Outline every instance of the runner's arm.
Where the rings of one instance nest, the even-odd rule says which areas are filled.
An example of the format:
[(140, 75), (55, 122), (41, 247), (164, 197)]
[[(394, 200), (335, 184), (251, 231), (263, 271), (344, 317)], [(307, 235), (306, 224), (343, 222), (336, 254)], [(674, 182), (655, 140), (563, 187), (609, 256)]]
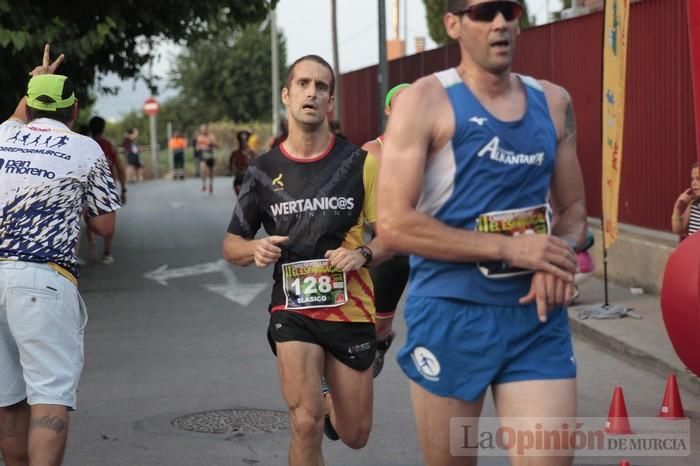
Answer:
[(277, 245), (284, 242), (289, 238), (282, 236), (272, 236), (260, 239), (247, 239), (235, 234), (227, 233), (223, 241), (222, 250), (224, 259), (239, 266), (247, 266), (254, 263), (259, 267), (265, 267), (274, 263), (281, 257), (281, 249)]
[[(326, 251), (324, 258), (329, 259), (329, 264), (346, 272), (357, 270), (365, 266), (376, 265), (390, 258), (394, 253), (385, 248), (378, 236), (374, 235), (372, 239), (368, 242), (355, 248), (353, 246), (357, 242), (346, 243), (337, 249)], [(364, 195), (361, 224), (369, 227), (372, 231), (376, 233), (377, 206), (376, 193), (376, 184), (379, 165), (377, 157), (372, 152), (367, 152), (363, 168), (363, 175)], [(367, 151), (366, 143), (362, 150)], [(365, 255), (369, 252), (369, 260)]]
[(362, 147), (362, 149), (372, 154), (379, 159), (381, 156), (382, 151), (380, 150), (382, 149), (381, 145), (376, 141), (378, 140), (373, 140), (365, 143)]
[[(65, 58), (64, 54), (60, 54), (53, 62), (50, 62), (50, 44), (46, 43), (44, 48), (42, 61), (42, 65), (37, 66), (29, 73), (32, 77), (44, 74), (53, 74)], [(10, 118), (27, 123), (28, 121), (27, 113), (26, 96), (20, 100), (13, 114)]]
[(22, 122), (26, 124), (28, 121), (27, 113), (26, 96), (19, 101), (19, 102), (14, 112), (9, 119), (17, 120)]
[[(690, 221), (690, 215), (693, 203), (692, 194), (692, 188), (689, 188), (680, 194), (674, 205), (671, 224), (672, 226), (672, 232), (682, 237), (687, 235)], [(683, 212), (679, 214), (680, 210)]]
[(398, 100), (390, 121), (383, 149), (378, 186), (378, 233), (386, 247), (392, 250), (414, 254), (433, 259), (451, 262), (473, 262), (483, 260), (504, 260), (514, 266), (547, 271), (555, 274), (566, 280), (572, 280), (576, 262), (575, 256), (566, 243), (562, 240), (544, 235), (521, 235), (514, 237), (477, 232), (451, 227), (416, 209), (423, 184), (423, 176), (429, 156), (445, 146), (450, 140), (454, 131), (454, 116), (447, 96), (436, 78), (431, 76), (418, 81), (402, 93), (402, 98)]
[(572, 101), (570, 95), (565, 89), (550, 83), (544, 83), (546, 87), (552, 115), (558, 137), (557, 151), (550, 189), (551, 201), (557, 220), (553, 228), (553, 234), (566, 240), (572, 247), (582, 245), (585, 240), (587, 228), (587, 221), (585, 201), (585, 191), (581, 169), (577, 156), (576, 142), (577, 132), (576, 123)]
[[(552, 233), (566, 240), (573, 249), (584, 243), (587, 227), (587, 221), (585, 203), (585, 193), (582, 175), (576, 152), (576, 123), (571, 98), (566, 90), (543, 80), (543, 86), (557, 135), (557, 151), (550, 189), (551, 203), (557, 218)], [(538, 318), (543, 322), (547, 320), (547, 311), (567, 305), (571, 302), (573, 294), (573, 284), (551, 274), (538, 271), (532, 276), (530, 292), (519, 300), (520, 304), (536, 303)]]

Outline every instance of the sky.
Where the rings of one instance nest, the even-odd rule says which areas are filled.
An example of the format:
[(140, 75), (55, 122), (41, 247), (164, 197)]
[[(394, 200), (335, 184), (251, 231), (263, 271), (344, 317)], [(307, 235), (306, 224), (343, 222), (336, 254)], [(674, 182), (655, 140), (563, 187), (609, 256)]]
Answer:
[[(331, 0), (280, 0), (277, 7), (277, 25), (284, 32), (287, 42), (287, 58), (289, 63), (303, 54), (316, 53), (332, 64), (331, 21)], [(377, 0), (337, 0), (339, 57), (341, 73), (376, 64), (378, 60), (378, 37)], [(98, 96), (95, 107), (97, 113), (111, 120), (119, 119), (131, 110), (140, 109), (150, 94), (143, 82), (132, 80), (122, 81), (115, 75), (106, 75), (104, 85), (120, 87), (121, 91), (115, 96)], [(415, 38), (421, 36), (426, 38), (426, 49), (436, 48), (436, 44), (430, 39), (427, 29), (423, 0), (400, 0), (400, 16), (399, 35), (406, 43), (406, 54), (415, 54)], [(160, 76), (167, 76), (171, 64), (177, 57), (179, 47), (170, 41), (159, 45), (159, 59), (154, 62), (154, 72)], [(527, 0), (531, 15), (536, 15), (538, 24), (544, 24), (548, 1), (550, 11), (558, 11), (561, 7), (560, 0)], [(387, 38), (391, 38), (393, 33), (392, 6), (394, 0), (385, 0)], [(167, 89), (165, 83), (160, 84), (161, 95), (157, 97), (161, 102), (175, 94), (177, 90)]]

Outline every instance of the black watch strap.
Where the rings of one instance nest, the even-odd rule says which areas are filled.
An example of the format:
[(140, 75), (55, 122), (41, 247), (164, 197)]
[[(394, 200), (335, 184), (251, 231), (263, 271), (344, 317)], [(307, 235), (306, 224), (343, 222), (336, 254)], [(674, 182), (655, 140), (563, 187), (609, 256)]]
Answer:
[(372, 260), (373, 256), (373, 252), (372, 251), (368, 246), (364, 245), (363, 245), (356, 248), (363, 256), (365, 258), (365, 262), (362, 266), (367, 266)]

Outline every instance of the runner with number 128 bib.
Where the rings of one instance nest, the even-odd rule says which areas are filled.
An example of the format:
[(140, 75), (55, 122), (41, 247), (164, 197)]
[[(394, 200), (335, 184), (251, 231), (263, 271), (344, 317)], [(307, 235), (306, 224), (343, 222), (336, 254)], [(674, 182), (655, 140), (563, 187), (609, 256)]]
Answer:
[[(366, 445), (372, 423), (372, 365), (376, 347), (374, 294), (367, 266), (377, 264), (387, 256), (376, 237), (364, 245), (363, 228), (376, 222), (375, 182), (378, 169), (377, 160), (365, 151), (333, 135), (329, 130), (326, 115), (332, 111), (334, 79), (332, 69), (321, 57), (310, 55), (298, 60), (290, 67), (282, 94), (289, 121), (289, 136), (283, 143), (252, 161), (244, 178), (239, 197), (223, 246), (224, 258), (238, 265), (274, 266), (268, 340), (277, 357), (283, 396), (289, 407), (292, 431), (289, 464), (293, 466), (324, 465), (321, 450), (321, 428), (331, 440), (341, 439), (353, 449)], [(255, 239), (261, 225), (270, 236)], [(322, 387), (322, 376), (328, 385)]]

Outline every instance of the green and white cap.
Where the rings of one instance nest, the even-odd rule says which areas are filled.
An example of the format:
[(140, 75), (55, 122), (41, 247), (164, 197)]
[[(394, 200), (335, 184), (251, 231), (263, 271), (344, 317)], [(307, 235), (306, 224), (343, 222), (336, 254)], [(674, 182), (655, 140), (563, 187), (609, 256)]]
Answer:
[(410, 84), (408, 83), (401, 83), (391, 88), (387, 93), (385, 97), (385, 107), (391, 107), (391, 101), (395, 94), (399, 91), (410, 86)]
[(39, 110), (53, 112), (62, 109), (70, 107), (77, 101), (72, 83), (66, 76), (53, 74), (42, 74), (31, 78), (28, 84), (27, 91), (27, 103), (28, 107)]

